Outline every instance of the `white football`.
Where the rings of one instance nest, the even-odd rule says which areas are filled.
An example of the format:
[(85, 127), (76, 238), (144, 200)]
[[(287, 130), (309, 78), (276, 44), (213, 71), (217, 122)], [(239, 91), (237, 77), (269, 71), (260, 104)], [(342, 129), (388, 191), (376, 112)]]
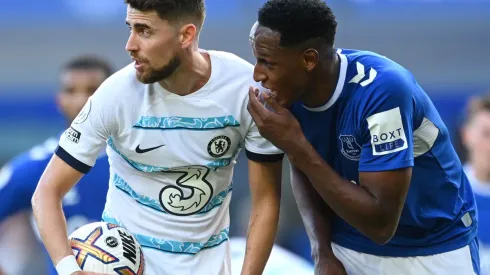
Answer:
[(80, 227), (69, 236), (69, 240), (72, 250), (81, 269), (86, 271), (95, 272), (118, 275), (140, 275), (144, 274), (145, 263), (143, 253), (140, 245), (132, 234), (125, 229), (117, 225), (104, 222), (95, 222)]

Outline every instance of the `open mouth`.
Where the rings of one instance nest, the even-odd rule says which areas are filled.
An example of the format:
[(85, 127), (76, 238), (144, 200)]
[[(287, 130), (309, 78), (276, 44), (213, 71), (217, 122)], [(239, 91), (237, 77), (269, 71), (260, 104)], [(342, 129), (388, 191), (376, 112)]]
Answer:
[(134, 65), (136, 70), (141, 71), (144, 64), (144, 63), (136, 59), (132, 59), (134, 60)]

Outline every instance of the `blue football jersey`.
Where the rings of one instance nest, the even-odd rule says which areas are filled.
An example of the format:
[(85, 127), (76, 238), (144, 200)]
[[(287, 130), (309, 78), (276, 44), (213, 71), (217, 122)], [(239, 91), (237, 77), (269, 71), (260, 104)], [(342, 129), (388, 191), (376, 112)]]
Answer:
[[(31, 199), (41, 176), (45, 169), (58, 145), (58, 138), (51, 138), (42, 144), (37, 146), (15, 158), (3, 167), (0, 174), (0, 223), (8, 217), (21, 211), (31, 209)], [(75, 187), (67, 193), (63, 199), (63, 209), (67, 222), (68, 235), (84, 224), (100, 221), (105, 204), (109, 180), (109, 165), (107, 156), (103, 153), (97, 161), (97, 163), (87, 175), (85, 175)], [(50, 270), (48, 274), (57, 274), (46, 252), (46, 258), (48, 262), (48, 266)]]
[(402, 257), (431, 255), (452, 250), (466, 246), (477, 236), (477, 211), (473, 192), (457, 155), (451, 143), (448, 131), (432, 102), (408, 70), (386, 57), (371, 52), (343, 49), (338, 52), (341, 60), (339, 79), (332, 98), (323, 106), (316, 108), (309, 108), (298, 102), (291, 107), (291, 111), (300, 122), (305, 135), (309, 141), (328, 164), (345, 179), (354, 184), (359, 184), (359, 172), (381, 171), (412, 167), (411, 183), (396, 233), (389, 243), (379, 246), (337, 216), (332, 223), (332, 241), (344, 247), (360, 252), (382, 256)]

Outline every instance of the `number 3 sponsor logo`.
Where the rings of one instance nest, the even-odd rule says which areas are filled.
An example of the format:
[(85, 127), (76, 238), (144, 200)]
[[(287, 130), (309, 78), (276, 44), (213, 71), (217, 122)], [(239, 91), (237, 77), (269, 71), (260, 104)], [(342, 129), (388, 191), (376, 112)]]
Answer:
[[(166, 211), (175, 215), (184, 216), (191, 215), (197, 213), (207, 205), (213, 194), (213, 189), (211, 184), (207, 181), (206, 177), (209, 173), (209, 168), (202, 166), (192, 166), (174, 169), (163, 173), (174, 173), (181, 174), (176, 181), (177, 186), (167, 186), (162, 189), (159, 197), (161, 205)], [(186, 189), (190, 195), (185, 196), (184, 191)]]

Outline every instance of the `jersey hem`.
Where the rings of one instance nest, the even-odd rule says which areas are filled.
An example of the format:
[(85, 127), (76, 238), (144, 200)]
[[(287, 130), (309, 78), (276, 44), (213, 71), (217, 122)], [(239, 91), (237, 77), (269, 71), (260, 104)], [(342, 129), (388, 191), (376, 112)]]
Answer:
[(416, 257), (429, 256), (453, 251), (469, 245), (477, 236), (477, 232), (474, 228), (455, 239), (429, 246), (424, 247), (392, 245), (363, 245), (359, 242), (351, 238), (344, 236), (340, 236), (334, 240), (332, 242), (342, 247), (353, 250), (357, 252), (378, 256), (389, 257)]
[(245, 150), (246, 155), (248, 159), (257, 162), (275, 162), (280, 161), (283, 159), (284, 155), (284, 153), (276, 154), (261, 154), (252, 152), (248, 150)]
[(92, 167), (80, 161), (71, 155), (65, 150), (60, 146), (58, 146), (54, 153), (66, 163), (71, 166), (71, 167), (84, 174), (86, 174), (90, 171)]

